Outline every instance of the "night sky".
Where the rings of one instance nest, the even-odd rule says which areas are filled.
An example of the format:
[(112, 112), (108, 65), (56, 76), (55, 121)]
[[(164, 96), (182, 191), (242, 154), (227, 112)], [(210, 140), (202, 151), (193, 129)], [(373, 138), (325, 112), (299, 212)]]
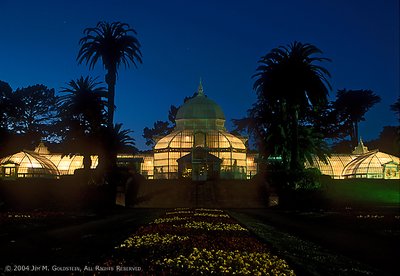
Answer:
[(166, 120), (170, 105), (180, 105), (185, 97), (193, 94), (196, 90), (201, 76), (205, 93), (224, 109), (228, 130), (232, 129), (231, 119), (244, 117), (247, 109), (257, 100), (252, 87), (254, 81), (251, 77), (255, 72), (258, 59), (273, 48), (297, 40), (304, 43), (311, 43), (319, 47), (332, 62), (324, 65), (331, 73), (332, 90), (330, 98), (334, 100), (337, 89), (371, 89), (382, 98), (382, 102), (372, 108), (360, 126), (360, 135), (366, 140), (377, 138), (384, 125), (396, 125), (397, 119), (389, 107), (399, 96), (399, 0), (340, 0), (244, 1), (218, 1), (214, 0), (192, 1), (130, 1), (126, 0), (100, 1), (42, 1), (0, 0), (0, 79), (9, 83), (13, 89), (40, 83), (59, 91), (66, 83), (83, 75), (99, 76), (99, 80), (104, 81), (105, 71), (100, 63), (91, 71), (84, 65), (78, 65), (76, 59), (83, 28), (94, 27), (98, 21), (121, 21), (129, 24), (138, 32), (137, 36), (142, 45), (143, 64), (126, 70), (121, 68), (116, 88), (116, 108), (115, 122), (123, 123), (124, 127), (134, 130), (133, 136), (139, 149), (146, 149), (142, 135), (144, 126), (150, 127), (157, 120)]

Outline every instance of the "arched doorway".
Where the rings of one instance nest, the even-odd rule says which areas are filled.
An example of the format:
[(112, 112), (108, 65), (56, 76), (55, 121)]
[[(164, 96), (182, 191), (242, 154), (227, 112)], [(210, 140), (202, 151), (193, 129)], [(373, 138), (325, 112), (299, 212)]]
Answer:
[(178, 164), (178, 171), (179, 177), (184, 178), (190, 178), (194, 181), (206, 181), (206, 180), (219, 178), (221, 164), (222, 160), (215, 156), (209, 153), (205, 148), (201, 147), (195, 147), (192, 152), (182, 157), (177, 160)]

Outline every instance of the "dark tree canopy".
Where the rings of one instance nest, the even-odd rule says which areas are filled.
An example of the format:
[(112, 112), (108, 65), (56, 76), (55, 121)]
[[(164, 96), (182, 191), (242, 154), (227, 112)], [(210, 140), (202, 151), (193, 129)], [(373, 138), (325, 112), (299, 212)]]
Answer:
[[(0, 82), (0, 107), (2, 111), (0, 117), (0, 127), (6, 132), (17, 137), (12, 141), (8, 141), (13, 143), (18, 139), (22, 147), (28, 148), (42, 140), (50, 140), (54, 137), (55, 133), (54, 125), (57, 120), (57, 98), (53, 89), (49, 89), (45, 85), (39, 84), (18, 89), (13, 92), (10, 86), (4, 82)], [(14, 147), (10, 145), (8, 147)]]
[(128, 68), (131, 62), (136, 68), (137, 63), (142, 63), (140, 47), (141, 46), (136, 36), (136, 31), (127, 24), (119, 22), (113, 22), (111, 23), (100, 21), (95, 28), (86, 28), (84, 31), (84, 37), (80, 39), (80, 43), (81, 47), (78, 54), (77, 59), (80, 64), (84, 62), (88, 65), (90, 69), (93, 69), (96, 63), (101, 59), (105, 69), (108, 70), (105, 79), (108, 86), (108, 125), (111, 129), (113, 127), (115, 92), (115, 87), (119, 66), (122, 64)]
[(179, 109), (179, 107), (174, 106), (176, 105), (172, 105), (171, 104), (170, 109), (168, 113), (168, 117), (169, 123), (171, 125), (168, 127), (173, 129), (176, 125), (176, 121), (175, 123), (177, 113)]
[(346, 122), (341, 122), (338, 120), (338, 116), (334, 106), (332, 102), (331, 102), (326, 105), (326, 108), (317, 110), (311, 110), (307, 116), (306, 121), (310, 121), (314, 123), (314, 127), (317, 132), (322, 134), (325, 139), (334, 139), (332, 140), (342, 139), (347, 136), (348, 136), (347, 131), (347, 127), (348, 127)]
[[(161, 138), (171, 133), (176, 125), (175, 119), (180, 106), (171, 105), (169, 110), (168, 113), (168, 121), (157, 121), (154, 123), (152, 128), (146, 127), (143, 130), (143, 135), (142, 135), (146, 140), (146, 145), (149, 146), (154, 146), (159, 138)], [(191, 96), (187, 97), (184, 98), (184, 103), (196, 96), (196, 93)]]
[(234, 130), (232, 132), (234, 135), (247, 137), (249, 139), (245, 142), (247, 143), (247, 148), (253, 147), (251, 146), (257, 147), (260, 142), (260, 138), (257, 135), (257, 134), (255, 130), (256, 128), (254, 119), (248, 116), (240, 119), (232, 119), (232, 122), (234, 126)]
[(117, 70), (121, 63), (128, 68), (131, 62), (134, 66), (138, 66), (136, 62), (142, 63), (140, 47), (141, 45), (135, 36), (138, 33), (126, 23), (117, 22), (107, 23), (109, 22), (100, 21), (95, 28), (87, 28), (83, 31), (85, 36), (80, 40), (81, 47), (77, 58), (79, 63), (86, 61), (86, 64), (89, 64), (89, 68), (93, 69), (98, 60), (101, 59), (106, 70)]
[(161, 138), (171, 133), (172, 129), (169, 122), (165, 121), (156, 121), (153, 126), (152, 128), (145, 127), (143, 130), (143, 136), (146, 140), (146, 145), (150, 146), (154, 146), (159, 138)]
[(353, 144), (352, 146), (352, 141), (344, 139), (334, 142), (331, 147), (331, 151), (332, 153), (341, 154), (351, 154), (351, 153), (354, 149)]
[(57, 100), (54, 89), (50, 89), (43, 85), (34, 85), (23, 88), (19, 88), (13, 93), (15, 108), (15, 116), (13, 120), (12, 128), (18, 133), (22, 133), (37, 132), (43, 134), (47, 134), (46, 127), (52, 124), (56, 118), (57, 108), (56, 104)]
[(323, 52), (313, 45), (300, 43), (296, 41), (287, 46), (282, 46), (272, 49), (271, 52), (260, 59), (255, 78), (254, 88), (259, 96), (271, 103), (285, 101), (288, 106), (299, 106), (304, 109), (308, 107), (315, 108), (327, 104), (327, 96), (331, 87), (327, 78), (331, 76), (324, 67), (314, 64), (317, 62), (329, 61), (329, 59), (321, 57), (313, 56)]
[(84, 156), (84, 166), (87, 171), (91, 165), (90, 155), (98, 154), (101, 149), (101, 143), (99, 143), (101, 128), (106, 124), (105, 103), (102, 99), (102, 96), (106, 90), (101, 84), (91, 77), (81, 78), (69, 81), (68, 86), (61, 90), (62, 95), (58, 101), (61, 120), (59, 126), (63, 131), (62, 135), (65, 146), (64, 151), (68, 154), (74, 154), (79, 153)]
[(60, 92), (64, 94), (59, 99), (59, 107), (60, 115), (66, 123), (75, 122), (84, 133), (94, 131), (106, 123), (105, 102), (102, 98), (107, 91), (105, 87), (101, 86), (102, 82), (97, 82), (95, 78), (81, 76), (79, 79), (70, 81), (67, 87), (64, 87)]
[(399, 126), (385, 126), (381, 132), (378, 138), (365, 143), (371, 149), (378, 149), (383, 152), (397, 156), (400, 156)]
[(0, 82), (0, 129), (8, 129), (9, 118), (14, 115), (13, 114), (14, 108), (11, 107), (13, 106), (12, 99), (12, 89), (8, 83), (1, 81)]
[(123, 151), (126, 152), (128, 149), (128, 152), (133, 153), (138, 152), (135, 146), (134, 139), (130, 135), (133, 131), (128, 129), (124, 130), (122, 128), (122, 124), (117, 123), (111, 128), (103, 126), (100, 130), (97, 137), (100, 145), (99, 156), (99, 164), (97, 168), (101, 171), (107, 173), (111, 173), (113, 169), (117, 164), (117, 154)]
[(18, 151), (22, 149), (31, 149), (42, 140), (53, 141), (56, 131), (54, 126), (57, 121), (57, 97), (55, 96), (54, 89), (50, 89), (43, 85), (39, 84), (18, 89), (13, 92), (11, 88), (6, 82), (0, 81), (0, 131), (1, 129), (0, 141), (1, 155)]
[(309, 133), (310, 145), (314, 145), (306, 148), (315, 153), (319, 151), (318, 147), (325, 149), (321, 138), (313, 127), (316, 123), (311, 120), (310, 112), (320, 112), (326, 110), (328, 101), (327, 97), (330, 87), (328, 79), (330, 75), (326, 69), (317, 63), (330, 60), (319, 56), (323, 52), (313, 45), (294, 42), (287, 46), (282, 46), (273, 49), (260, 59), (255, 76), (254, 89), (257, 93), (258, 99), (249, 112), (250, 117), (254, 119), (255, 125), (255, 131), (262, 140), (263, 145), (262, 152), (265, 156), (272, 155), (278, 155), (282, 157), (284, 163), (289, 166), (291, 171), (296, 171), (301, 168), (305, 158), (307, 158), (307, 153), (300, 149), (300, 143), (307, 144), (304, 140), (308, 137), (302, 133)]
[(397, 115), (397, 118), (400, 122), (400, 96), (399, 96), (396, 102), (391, 105), (390, 107), (393, 112)]
[(10, 139), (10, 133), (8, 127), (9, 123), (9, 119), (11, 115), (10, 112), (12, 112), (11, 103), (12, 93), (12, 89), (9, 84), (3, 81), (0, 81), (0, 158), (6, 155), (9, 152), (6, 152), (7, 143)]
[(335, 102), (333, 103), (337, 113), (338, 117), (338, 121), (343, 125), (346, 130), (347, 134), (351, 137), (352, 145), (355, 147), (358, 143), (359, 136), (358, 129), (358, 125), (360, 122), (365, 120), (365, 115), (368, 110), (377, 103), (381, 102), (381, 98), (377, 95), (371, 90), (350, 90), (342, 89), (337, 92), (337, 97)]
[(135, 144), (134, 139), (129, 135), (134, 132), (129, 129), (123, 129), (121, 123), (117, 123), (111, 130), (103, 127), (101, 133), (102, 137), (101, 139), (103, 144), (103, 148), (113, 152), (115, 156), (119, 152), (129, 147), (134, 151), (138, 151), (134, 146)]

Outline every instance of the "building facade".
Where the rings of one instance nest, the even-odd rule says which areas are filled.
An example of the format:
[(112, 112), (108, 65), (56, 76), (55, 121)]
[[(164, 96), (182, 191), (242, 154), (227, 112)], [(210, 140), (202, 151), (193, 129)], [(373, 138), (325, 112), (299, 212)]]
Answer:
[(249, 160), (247, 154), (247, 149), (245, 145), (246, 139), (229, 133), (225, 128), (225, 116), (220, 106), (206, 96), (200, 83), (196, 95), (181, 106), (177, 112), (176, 121), (176, 126), (172, 132), (158, 140), (153, 150), (154, 156), (154, 179), (163, 179), (190, 178), (194, 180), (204, 180), (212, 178), (244, 179), (248, 178), (248, 168), (249, 162), (253, 164), (254, 160)]
[[(0, 159), (0, 177), (5, 178), (43, 177), (46, 178), (57, 178), (63, 175), (70, 175), (74, 174), (75, 170), (83, 168), (83, 155), (64, 155), (60, 153), (51, 153), (42, 141), (35, 149), (34, 151), (25, 150)], [(91, 168), (93, 169), (97, 167), (98, 161), (98, 156), (91, 156), (92, 162)]]
[[(158, 140), (152, 151), (144, 152), (137, 154), (118, 154), (117, 159), (118, 165), (131, 167), (148, 179), (172, 179), (185, 178), (194, 180), (223, 179), (249, 179), (256, 175), (258, 170), (257, 161), (258, 153), (250, 153), (245, 145), (246, 138), (236, 136), (225, 129), (225, 116), (220, 106), (204, 94), (201, 82), (194, 97), (186, 102), (179, 108), (176, 118), (176, 126), (171, 133)], [(333, 154), (324, 162), (314, 155), (313, 162), (305, 162), (306, 168), (318, 168), (322, 174), (330, 176), (335, 179), (360, 178), (393, 179), (400, 179), (399, 164), (399, 157), (384, 153), (377, 150), (368, 150), (360, 138), (359, 144), (351, 154)], [(83, 168), (83, 155), (65, 155), (58, 153), (50, 153), (45, 144), (41, 143), (33, 152), (25, 150), (0, 159), (0, 177), (5, 178), (32, 177), (44, 177), (57, 178), (63, 175), (73, 175), (75, 170)], [(98, 156), (91, 156), (92, 162), (91, 168), (96, 169), (98, 162)]]
[[(220, 106), (206, 96), (200, 83), (196, 95), (179, 108), (176, 118), (176, 126), (172, 132), (158, 140), (152, 151), (138, 154), (118, 154), (117, 159), (118, 165), (133, 167), (148, 179), (169, 179), (186, 178), (196, 180), (203, 180), (219, 178), (228, 179), (249, 179), (257, 173), (257, 166), (255, 162), (256, 154), (248, 154), (245, 144), (246, 138), (238, 137), (228, 132), (225, 128), (225, 116)], [(74, 174), (75, 170), (83, 168), (83, 155), (66, 156), (59, 154), (50, 153), (42, 142), (34, 151), (23, 151), (0, 159), (0, 177), (58, 177), (62, 175)], [(98, 163), (98, 156), (92, 156), (92, 169), (96, 168)]]
[(322, 174), (330, 176), (335, 179), (363, 178), (380, 179), (400, 179), (399, 163), (400, 163), (399, 157), (384, 153), (377, 150), (369, 150), (363, 143), (361, 137), (358, 145), (351, 154), (333, 154), (324, 162), (314, 155), (312, 164), (306, 161), (306, 167), (309, 168), (313, 167), (319, 169)]

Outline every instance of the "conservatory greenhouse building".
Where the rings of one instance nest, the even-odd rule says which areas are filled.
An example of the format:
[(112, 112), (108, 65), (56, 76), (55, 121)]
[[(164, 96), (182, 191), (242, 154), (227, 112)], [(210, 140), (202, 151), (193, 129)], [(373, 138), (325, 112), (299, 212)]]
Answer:
[(254, 161), (254, 155), (248, 156), (245, 144), (246, 139), (227, 132), (224, 126), (225, 122), (225, 116), (220, 106), (206, 96), (200, 83), (196, 96), (181, 106), (177, 113), (176, 120), (176, 127), (172, 132), (158, 141), (154, 148), (154, 178), (163, 178), (167, 179), (180, 178), (191, 178), (194, 180), (203, 180), (214, 178), (246, 179), (248, 175), (255, 174)]
[(331, 176), (334, 179), (365, 178), (386, 179), (400, 179), (400, 174), (399, 165), (400, 161), (398, 157), (385, 153), (381, 152), (378, 150), (369, 150), (363, 143), (361, 137), (358, 145), (351, 154), (333, 154), (324, 162), (314, 155), (312, 165), (310, 162), (306, 162), (306, 167), (314, 167), (319, 169), (322, 174)]
[[(131, 167), (148, 179), (170, 179), (185, 178), (194, 180), (223, 179), (250, 179), (257, 173), (257, 154), (249, 152), (245, 145), (246, 139), (229, 133), (225, 128), (225, 116), (220, 106), (204, 94), (201, 82), (194, 97), (184, 103), (179, 109), (176, 116), (176, 125), (172, 132), (157, 141), (152, 151), (137, 154), (127, 153), (118, 154), (117, 159), (118, 165)], [(351, 154), (333, 154), (324, 162), (315, 156), (312, 163), (307, 162), (304, 166), (318, 168), (322, 174), (328, 175), (335, 179), (360, 178), (400, 179), (399, 166), (399, 157), (384, 153), (377, 150), (368, 150), (360, 138), (360, 143)], [(58, 178), (63, 175), (73, 175), (77, 169), (83, 168), (83, 155), (64, 155), (60, 153), (50, 153), (45, 144), (41, 143), (34, 151), (25, 150), (6, 157), (0, 158), (0, 178), (39, 177)], [(98, 162), (98, 156), (92, 156), (92, 169), (96, 169)]]
[[(249, 179), (257, 173), (257, 165), (255, 161), (256, 154), (249, 154), (245, 145), (246, 139), (242, 137), (238, 137), (225, 130), (225, 116), (220, 106), (206, 96), (201, 83), (194, 97), (183, 104), (177, 112), (176, 121), (176, 126), (172, 132), (158, 140), (151, 152), (136, 154), (118, 154), (117, 161), (119, 165), (135, 167), (140, 173), (148, 179), (168, 179), (187, 178), (195, 180), (203, 180), (219, 178), (232, 179)], [(25, 150), (0, 159), (0, 177), (14, 178), (19, 177), (58, 177), (62, 175), (74, 174), (75, 170), (83, 167), (83, 156), (79, 155), (66, 156), (60, 153), (50, 153), (45, 144), (41, 143), (34, 151)], [(98, 161), (97, 156), (92, 156), (92, 168), (96, 168)]]

